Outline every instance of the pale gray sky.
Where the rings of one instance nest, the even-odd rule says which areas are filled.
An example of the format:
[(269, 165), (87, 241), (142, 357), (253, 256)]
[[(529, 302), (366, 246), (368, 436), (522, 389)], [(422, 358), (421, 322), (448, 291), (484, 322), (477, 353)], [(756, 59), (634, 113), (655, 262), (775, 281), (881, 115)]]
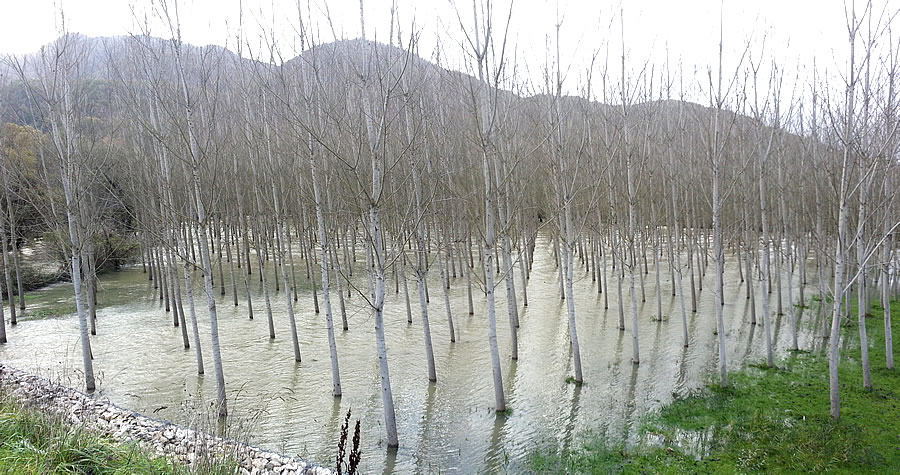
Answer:
[[(840, 67), (847, 50), (843, 0), (594, 0), (515, 0), (509, 46), (515, 50), (520, 70), (539, 88), (548, 37), (552, 37), (558, 9), (562, 23), (561, 46), (563, 67), (572, 68), (566, 83), (570, 90), (576, 89), (592, 52), (600, 48), (617, 76), (622, 46), (620, 8), (624, 13), (627, 68), (637, 70), (649, 60), (658, 67), (664, 64), (667, 52), (672, 64), (683, 63), (685, 73), (695, 84), (706, 81), (706, 68), (717, 63), (720, 5), (723, 5), (726, 69), (735, 65), (747, 42), (753, 40), (757, 57), (765, 36), (765, 54), (788, 66), (790, 75), (806, 75), (815, 57), (820, 70)], [(151, 11), (152, 0), (0, 0), (0, 53), (23, 54), (33, 52), (59, 35), (59, 7), (64, 9), (68, 31), (94, 36), (122, 35), (137, 31), (135, 19)], [(198, 45), (234, 43), (240, 10), (243, 6), (245, 34), (250, 38), (258, 38), (262, 29), (274, 31), (288, 57), (297, 43), (293, 32), (297, 22), (297, 0), (179, 0), (183, 40)], [(440, 39), (449, 66), (463, 70), (460, 42), (462, 37), (452, 1), (446, 0), (396, 0), (404, 34), (408, 36), (415, 18), (415, 29), (421, 33), (420, 53), (428, 59)], [(359, 37), (359, 0), (299, 0), (305, 17), (311, 17), (322, 33), (321, 42), (334, 39), (324, 17), (329, 10), (338, 37), (349, 38)], [(388, 40), (391, 0), (364, 0), (368, 39)], [(472, 3), (467, 0), (456, 0), (465, 22), (471, 23)], [(495, 0), (495, 15), (504, 19), (510, 0)], [(157, 22), (150, 33), (166, 37), (166, 30)], [(881, 0), (876, 3), (896, 9), (890, 0)]]

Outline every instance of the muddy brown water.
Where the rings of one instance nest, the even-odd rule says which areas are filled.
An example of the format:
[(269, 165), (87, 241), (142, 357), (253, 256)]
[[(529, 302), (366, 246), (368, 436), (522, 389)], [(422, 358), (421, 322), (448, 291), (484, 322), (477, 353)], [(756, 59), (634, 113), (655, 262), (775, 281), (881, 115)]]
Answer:
[[(414, 280), (409, 281), (414, 320), (408, 325), (402, 287), (396, 295), (392, 281), (387, 285), (385, 324), (400, 443), (396, 451), (386, 449), (371, 310), (358, 293), (347, 300), (350, 331), (340, 331), (337, 297), (332, 296), (343, 391), (341, 399), (333, 398), (324, 314), (314, 314), (310, 290), (302, 290), (295, 305), (303, 362), (294, 363), (283, 291), (271, 295), (277, 338), (269, 340), (262, 293), (257, 274), (251, 275), (255, 319), (248, 319), (246, 305), (233, 306), (230, 289), (218, 301), (221, 346), (231, 415), (223, 426), (209, 417), (215, 390), (205, 302), (197, 303), (207, 375), (197, 375), (194, 350), (184, 350), (180, 334), (139, 265), (101, 277), (98, 335), (91, 338), (99, 384), (96, 396), (157, 418), (219, 430), (266, 448), (333, 466), (343, 417), (349, 409), (361, 422), (362, 467), (365, 473), (521, 471), (534, 450), (576, 445), (586, 437), (602, 436), (612, 444), (640, 442), (640, 420), (678, 396), (689, 394), (715, 378), (718, 356), (711, 270), (707, 273), (696, 314), (690, 313), (688, 273), (684, 275), (690, 346), (682, 346), (679, 299), (672, 296), (666, 259), (661, 259), (663, 319), (657, 318), (655, 276), (652, 260), (645, 282), (646, 301), (639, 304), (640, 365), (631, 364), (630, 301), (627, 276), (623, 286), (628, 331), (619, 331), (616, 280), (610, 280), (607, 311), (590, 275), (580, 266), (575, 285), (576, 308), (585, 384), (579, 388), (565, 379), (574, 373), (565, 302), (560, 298), (558, 274), (547, 239), (539, 239), (528, 289), (529, 307), (520, 309), (519, 360), (511, 361), (504, 285), (497, 288), (497, 316), (504, 385), (510, 414), (494, 413), (485, 299), (476, 287), (474, 315), (468, 315), (464, 276), (451, 281), (451, 300), (458, 341), (451, 343), (438, 276), (430, 284), (430, 317), (438, 381), (429, 384)], [(79, 387), (83, 385), (76, 315), (48, 318), (24, 318), (18, 326), (8, 328), (9, 343), (0, 347), (0, 358), (8, 364)], [(763, 327), (750, 325), (750, 306), (733, 257), (726, 263), (725, 310), (729, 368), (765, 359)], [(38, 314), (73, 306), (70, 284), (58, 284), (29, 295), (29, 311)], [(824, 319), (811, 309), (800, 316), (800, 348), (820, 347)], [(783, 354), (791, 343), (785, 291), (785, 316), (772, 318), (775, 350)], [(297, 263), (297, 283), (306, 286), (306, 270)], [(817, 293), (813, 283), (807, 284), (807, 298)], [(363, 259), (356, 263), (357, 275), (364, 269)], [(197, 275), (195, 295), (203, 295)], [(816, 275), (812, 260), (807, 275)], [(275, 277), (270, 263), (270, 286)], [(366, 280), (356, 276), (362, 289)]]

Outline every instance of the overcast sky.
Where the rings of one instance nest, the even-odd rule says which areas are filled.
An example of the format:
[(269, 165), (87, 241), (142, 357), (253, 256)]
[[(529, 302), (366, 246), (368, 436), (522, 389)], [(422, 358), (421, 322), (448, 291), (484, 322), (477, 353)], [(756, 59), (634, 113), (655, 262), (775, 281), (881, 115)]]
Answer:
[[(517, 59), (518, 68), (534, 88), (541, 88), (541, 71), (546, 63), (548, 38), (553, 39), (556, 19), (561, 18), (560, 50), (562, 67), (569, 72), (566, 82), (569, 91), (578, 89), (593, 51), (618, 67), (622, 50), (622, 19), (626, 49), (626, 68), (636, 71), (649, 61), (661, 68), (668, 56), (671, 65), (682, 64), (687, 82), (706, 82), (706, 69), (717, 64), (720, 5), (724, 23), (725, 69), (736, 64), (747, 41), (753, 41), (755, 56), (775, 57), (791, 76), (808, 76), (814, 57), (819, 69), (839, 69), (847, 53), (844, 0), (597, 0), (517, 0), (513, 7), (509, 44)], [(147, 15), (152, 19), (151, 0), (0, 0), (0, 53), (23, 54), (33, 52), (60, 35), (59, 8), (64, 9), (67, 30), (93, 36), (123, 35), (140, 30), (136, 26)], [(183, 40), (198, 45), (234, 45), (241, 9), (246, 38), (259, 38), (263, 31), (274, 31), (285, 55), (291, 57), (300, 46), (293, 33), (298, 23), (297, 0), (179, 0)], [(464, 70), (461, 28), (455, 12), (457, 4), (465, 23), (471, 24), (472, 1), (424, 0), (395, 0), (404, 37), (414, 30), (420, 33), (420, 55), (430, 59), (439, 41), (448, 67)], [(322, 41), (360, 37), (359, 0), (299, 0), (303, 14), (318, 26)], [(391, 0), (364, 0), (367, 37), (388, 42)], [(505, 18), (510, 0), (496, 0), (495, 16)], [(168, 33), (157, 21), (150, 33), (165, 37)], [(877, 3), (896, 9), (890, 0), (881, 0)], [(330, 12), (334, 33), (325, 19)]]

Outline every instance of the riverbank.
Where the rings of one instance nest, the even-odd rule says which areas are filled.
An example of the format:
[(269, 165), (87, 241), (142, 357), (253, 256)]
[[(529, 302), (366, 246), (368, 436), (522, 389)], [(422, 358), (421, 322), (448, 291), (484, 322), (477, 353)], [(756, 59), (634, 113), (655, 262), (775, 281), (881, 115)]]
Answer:
[[(840, 368), (841, 418), (836, 421), (829, 416), (828, 363), (824, 353), (795, 352), (779, 362), (774, 369), (754, 364), (730, 375), (731, 386), (726, 388), (712, 384), (698, 394), (677, 400), (643, 423), (644, 444), (635, 448), (609, 447), (602, 438), (588, 436), (580, 447), (537, 452), (529, 460), (531, 469), (539, 473), (678, 473), (801, 472), (888, 473), (900, 466), (900, 372), (885, 368), (884, 320), (881, 307), (873, 306), (870, 317), (866, 319), (873, 384), (873, 390), (863, 389), (856, 317), (844, 325), (843, 336), (850, 344), (842, 344)], [(900, 301), (891, 304), (893, 335), (900, 333)]]
[[(16, 473), (49, 473), (72, 465), (98, 463), (99, 473), (185, 473), (297, 474), (325, 475), (333, 473), (330, 469), (231, 440), (144, 416), (15, 368), (0, 364), (0, 436), (4, 439), (0, 445), (0, 472), (6, 473), (5, 463), (34, 464), (16, 468)], [(56, 462), (62, 465), (51, 467), (43, 464)], [(49, 447), (36, 446), (35, 443), (53, 445)], [(55, 459), (51, 454), (61, 455)]]

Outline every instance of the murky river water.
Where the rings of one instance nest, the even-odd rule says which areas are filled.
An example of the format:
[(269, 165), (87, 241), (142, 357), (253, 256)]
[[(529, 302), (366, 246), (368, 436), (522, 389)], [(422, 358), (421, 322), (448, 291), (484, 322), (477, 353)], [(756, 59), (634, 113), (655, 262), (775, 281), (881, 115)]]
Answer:
[[(229, 293), (219, 301), (219, 326), (230, 410), (228, 434), (249, 438), (255, 444), (333, 466), (343, 416), (350, 408), (362, 426), (362, 466), (365, 472), (477, 472), (521, 469), (535, 448), (577, 443), (588, 433), (601, 434), (613, 443), (637, 441), (641, 417), (671, 401), (673, 396), (695, 390), (715, 376), (717, 361), (712, 273), (708, 271), (696, 314), (689, 314), (690, 348), (682, 347), (679, 300), (671, 296), (668, 270), (662, 261), (663, 320), (656, 318), (655, 274), (652, 265), (646, 279), (646, 302), (641, 305), (639, 331), (642, 362), (631, 364), (631, 334), (617, 329), (618, 310), (614, 280), (610, 280), (608, 311), (590, 276), (581, 269), (575, 291), (585, 384), (582, 388), (565, 382), (573, 373), (565, 304), (560, 298), (556, 267), (546, 240), (539, 240), (528, 290), (529, 306), (520, 312), (519, 361), (511, 361), (504, 288), (497, 289), (498, 326), (504, 383), (511, 414), (495, 415), (487, 334), (486, 301), (476, 288), (474, 316), (467, 315), (465, 278), (453, 280), (451, 294), (458, 342), (451, 343), (438, 277), (430, 285), (431, 303), (429, 308), (438, 382), (428, 383), (422, 329), (416, 314), (415, 282), (409, 281), (415, 322), (407, 325), (403, 291), (395, 295), (393, 282), (388, 285), (385, 322), (400, 442), (397, 452), (385, 448), (372, 315), (358, 294), (347, 300), (350, 330), (342, 333), (336, 316), (337, 339), (344, 396), (333, 399), (324, 315), (314, 314), (311, 293), (302, 291), (296, 309), (303, 362), (294, 363), (283, 292), (272, 296), (277, 338), (270, 342), (257, 275), (253, 274), (255, 320), (248, 320), (245, 303), (234, 308)], [(197, 376), (193, 349), (187, 350), (147, 277), (138, 267), (101, 277), (98, 335), (91, 340), (99, 382), (96, 396), (152, 416), (184, 424), (205, 424), (215, 392), (205, 304), (197, 301), (207, 376)], [(82, 388), (77, 316), (57, 318), (27, 319), (9, 330), (9, 344), (0, 347), (3, 362)], [(725, 310), (730, 368), (765, 358), (763, 327), (750, 325), (749, 304), (734, 261), (726, 265)], [(62, 284), (31, 294), (30, 312), (71, 303), (71, 285)], [(800, 347), (821, 346), (812, 329), (824, 325), (811, 310), (801, 317)], [(773, 318), (773, 338), (779, 353), (790, 347), (789, 316)], [(298, 265), (297, 280), (305, 282), (305, 270)], [(626, 279), (624, 294), (629, 303)]]

